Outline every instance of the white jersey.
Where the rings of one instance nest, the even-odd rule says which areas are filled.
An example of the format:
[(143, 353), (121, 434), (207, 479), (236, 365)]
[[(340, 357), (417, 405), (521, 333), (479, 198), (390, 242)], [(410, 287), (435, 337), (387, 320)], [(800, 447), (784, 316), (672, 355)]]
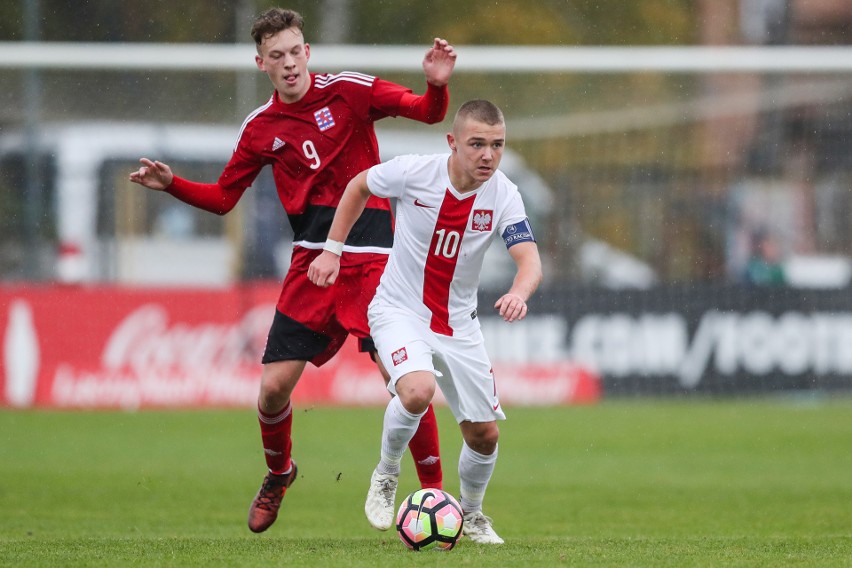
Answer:
[[(499, 170), (485, 183), (475, 190), (462, 194), (452, 187), (448, 171), (449, 154), (426, 155), (411, 155), (401, 156), (371, 168), (366, 176), (370, 193), (382, 197), (397, 198), (397, 221), (393, 247), (373, 303), (409, 310), (428, 323), (433, 332), (451, 336), (479, 328), (476, 311), (478, 285), (485, 252), (495, 234), (502, 235), (508, 246), (524, 240), (533, 240), (521, 196), (516, 186)], [(527, 237), (519, 239), (521, 232)]]

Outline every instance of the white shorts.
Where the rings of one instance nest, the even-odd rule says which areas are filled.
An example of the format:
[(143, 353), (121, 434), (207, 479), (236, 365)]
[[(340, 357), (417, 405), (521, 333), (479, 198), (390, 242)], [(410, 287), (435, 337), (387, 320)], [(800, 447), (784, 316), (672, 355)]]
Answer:
[(414, 371), (427, 371), (432, 372), (457, 422), (489, 422), (506, 418), (499, 401), (496, 385), (490, 360), (486, 351), (482, 334), (478, 328), (463, 336), (448, 336), (437, 334), (429, 329), (429, 324), (410, 312), (402, 309), (378, 305), (374, 301), (368, 312), (370, 331), (380, 357), (391, 378), (388, 390), (396, 395), (395, 384), (403, 376)]

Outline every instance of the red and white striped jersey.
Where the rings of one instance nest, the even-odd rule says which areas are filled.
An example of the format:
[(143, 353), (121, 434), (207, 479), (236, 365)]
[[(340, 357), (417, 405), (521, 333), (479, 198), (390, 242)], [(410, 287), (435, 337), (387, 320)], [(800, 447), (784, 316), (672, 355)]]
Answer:
[[(495, 234), (503, 236), (508, 246), (524, 240), (533, 240), (522, 199), (517, 187), (499, 170), (485, 183), (475, 190), (462, 194), (452, 187), (448, 171), (449, 154), (423, 156), (413, 155), (401, 156), (371, 168), (366, 178), (371, 194), (382, 197), (397, 198), (395, 243), (374, 300), (377, 305), (388, 305), (410, 310), (428, 322), (434, 332), (446, 335), (460, 334), (480, 327), (476, 314), (478, 285), (485, 252)], [(518, 239), (518, 227), (529, 235), (525, 238)]]

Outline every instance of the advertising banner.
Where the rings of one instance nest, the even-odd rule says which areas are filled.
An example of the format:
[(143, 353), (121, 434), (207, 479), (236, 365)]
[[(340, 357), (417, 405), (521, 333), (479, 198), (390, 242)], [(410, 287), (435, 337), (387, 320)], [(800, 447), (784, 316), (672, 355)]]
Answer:
[[(852, 390), (852, 294), (845, 290), (694, 286), (635, 291), (576, 289), (536, 294), (526, 320), (506, 324), (489, 309), (497, 298), (481, 297), (479, 315), (498, 386), (503, 405), (544, 405), (590, 403), (604, 396), (713, 394), (735, 396), (784, 392)], [(277, 282), (211, 289), (36, 286), (0, 287), (0, 407), (109, 408), (254, 406), (261, 372), (260, 359), (279, 290)], [(372, 361), (350, 339), (336, 357), (319, 369), (309, 364), (293, 396), (297, 404), (383, 405), (389, 396)]]
[[(256, 404), (261, 371), (260, 361), (279, 290), (278, 282), (212, 289), (40, 286), (0, 287), (0, 406), (15, 407), (75, 408), (251, 407)], [(593, 402), (600, 396), (600, 383), (594, 375), (562, 358), (531, 361), (515, 348), (501, 347), (503, 352), (491, 352), (501, 400), (504, 404), (542, 405)], [(297, 404), (384, 405), (389, 396), (374, 363), (350, 339), (336, 357), (319, 369), (309, 364), (293, 396)], [(511, 326), (493, 318), (483, 322), (484, 327), (507, 328)], [(502, 341), (516, 342), (512, 335), (504, 335)], [(518, 339), (524, 343), (534, 343), (531, 337)], [(526, 335), (529, 328), (516, 328)]]
[[(691, 285), (617, 291), (594, 288), (573, 288), (557, 294), (537, 294), (530, 303), (530, 316), (510, 331), (516, 335), (516, 341), (500, 340), (500, 329), (488, 329), (485, 335), (500, 342), (490, 350), (518, 349), (521, 344), (528, 361), (568, 361), (601, 379), (605, 396), (679, 394), (745, 395), (808, 390), (852, 390), (852, 291), (845, 289), (822, 290), (775, 287)], [(482, 298), (481, 305), (488, 305), (495, 298)], [(530, 337), (525, 343), (517, 338)]]

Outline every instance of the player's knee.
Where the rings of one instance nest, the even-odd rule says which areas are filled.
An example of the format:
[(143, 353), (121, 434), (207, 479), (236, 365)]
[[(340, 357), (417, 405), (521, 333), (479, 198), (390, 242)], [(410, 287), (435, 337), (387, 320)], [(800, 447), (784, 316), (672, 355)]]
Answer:
[(496, 422), (474, 424), (469, 422), (462, 424), (468, 426), (463, 431), (465, 442), (470, 448), (478, 453), (485, 455), (489, 455), (496, 451), (499, 438), (499, 429)]
[(400, 395), (400, 400), (404, 408), (409, 412), (413, 414), (421, 414), (426, 411), (432, 399), (433, 391), (431, 393), (424, 389), (408, 391), (405, 396)]
[(267, 411), (277, 411), (284, 408), (289, 400), (289, 391), (274, 383), (263, 382), (259, 394), (259, 407)]
[(409, 412), (416, 414), (420, 414), (426, 411), (435, 393), (435, 382), (430, 373), (412, 373), (403, 377), (397, 382), (396, 387), (397, 393), (404, 408)]
[(488, 454), (493, 453), (496, 449), (499, 437), (499, 432), (496, 427), (486, 431), (477, 439), (477, 445), (483, 450), (479, 453)]
[(261, 379), (260, 394), (259, 393), (260, 402), (262, 407), (283, 407), (287, 403), (298, 380), (300, 373), (298, 368), (290, 369), (289, 366), (272, 364), (265, 366)]

